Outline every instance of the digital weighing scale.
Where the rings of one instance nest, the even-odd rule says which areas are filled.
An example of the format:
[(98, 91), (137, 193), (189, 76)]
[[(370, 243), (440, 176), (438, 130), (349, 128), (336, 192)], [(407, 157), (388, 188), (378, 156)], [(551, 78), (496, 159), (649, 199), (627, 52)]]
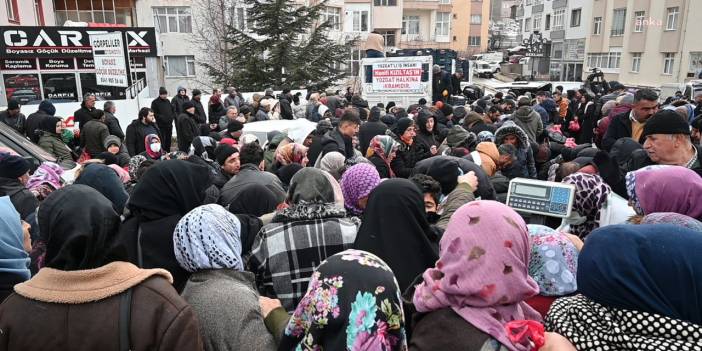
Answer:
[(564, 218), (568, 217), (571, 213), (575, 190), (575, 185), (521, 178), (516, 178), (510, 181), (507, 197), (507, 205), (516, 211), (529, 213), (546, 216)]

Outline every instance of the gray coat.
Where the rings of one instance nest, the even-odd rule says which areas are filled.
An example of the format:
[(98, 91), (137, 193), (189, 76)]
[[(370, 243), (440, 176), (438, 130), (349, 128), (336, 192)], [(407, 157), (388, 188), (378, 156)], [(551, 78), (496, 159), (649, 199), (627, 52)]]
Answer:
[(219, 203), (224, 206), (228, 206), (235, 197), (245, 188), (251, 184), (260, 184), (271, 190), (276, 196), (277, 203), (282, 203), (286, 197), (286, 193), (279, 178), (275, 175), (269, 172), (260, 171), (256, 165), (250, 164), (244, 164), (237, 175), (233, 177), (223, 186)]
[(258, 299), (259, 295), (254, 287), (254, 275), (249, 272), (241, 272), (229, 269), (199, 271), (191, 275), (182, 293), (182, 297), (191, 305), (199, 321), (200, 333), (203, 339), (204, 349), (208, 351), (247, 350), (276, 350), (275, 340), (265, 326)]
[(537, 141), (537, 137), (542, 134), (544, 128), (543, 123), (539, 114), (532, 108), (528, 106), (521, 106), (514, 112), (513, 116), (513, 120), (517, 126), (519, 126), (527, 135), (530, 141), (535, 142)]

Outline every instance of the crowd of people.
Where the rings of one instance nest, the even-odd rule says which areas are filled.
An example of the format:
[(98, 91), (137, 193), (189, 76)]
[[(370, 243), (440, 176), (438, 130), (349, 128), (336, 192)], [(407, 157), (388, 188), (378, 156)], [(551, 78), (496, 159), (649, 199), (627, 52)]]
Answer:
[[(12, 100), (0, 120), (53, 155), (58, 163), (46, 162), (36, 167), (10, 149), (0, 149), (0, 304), (0, 345), (7, 350), (512, 350), (702, 350), (702, 269), (697, 256), (702, 247), (702, 160), (699, 150), (702, 124), (702, 92), (689, 102), (677, 96), (662, 103), (653, 90), (630, 91), (614, 81), (606, 95), (594, 97), (589, 90), (541, 92), (516, 96), (510, 92), (487, 96), (465, 106), (451, 106), (444, 94), (403, 107), (393, 102), (373, 106), (350, 91), (310, 92), (305, 104), (288, 89), (277, 95), (270, 89), (248, 101), (232, 87), (223, 95), (216, 91), (204, 107), (200, 91), (180, 88), (170, 101), (164, 88), (122, 133), (112, 102), (96, 110), (94, 96), (87, 96), (74, 116), (79, 128), (70, 130), (48, 100), (26, 119)], [(510, 181), (518, 177), (571, 184), (576, 187), (571, 216), (542, 220), (504, 205)], [(303, 118), (318, 124), (304, 140), (296, 140), (285, 132), (270, 132), (264, 140), (244, 132), (244, 125), (255, 121)], [(73, 181), (65, 181), (63, 161), (75, 161), (81, 165)]]

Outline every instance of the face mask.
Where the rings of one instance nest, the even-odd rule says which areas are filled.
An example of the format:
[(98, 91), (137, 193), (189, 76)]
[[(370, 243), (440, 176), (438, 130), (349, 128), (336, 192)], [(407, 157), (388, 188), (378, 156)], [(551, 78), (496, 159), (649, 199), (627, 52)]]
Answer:
[(161, 151), (161, 144), (159, 143), (152, 143), (150, 146), (150, 150), (153, 152), (158, 153)]
[(441, 216), (435, 212), (427, 212), (427, 219), (430, 224), (437, 224)]

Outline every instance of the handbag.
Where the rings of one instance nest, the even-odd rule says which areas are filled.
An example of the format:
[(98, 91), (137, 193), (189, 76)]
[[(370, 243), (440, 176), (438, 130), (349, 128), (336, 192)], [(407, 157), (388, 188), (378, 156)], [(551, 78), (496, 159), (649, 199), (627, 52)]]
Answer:
[(568, 129), (572, 132), (576, 133), (580, 131), (580, 126), (577, 116), (576, 118), (575, 116), (573, 120), (569, 122)]

